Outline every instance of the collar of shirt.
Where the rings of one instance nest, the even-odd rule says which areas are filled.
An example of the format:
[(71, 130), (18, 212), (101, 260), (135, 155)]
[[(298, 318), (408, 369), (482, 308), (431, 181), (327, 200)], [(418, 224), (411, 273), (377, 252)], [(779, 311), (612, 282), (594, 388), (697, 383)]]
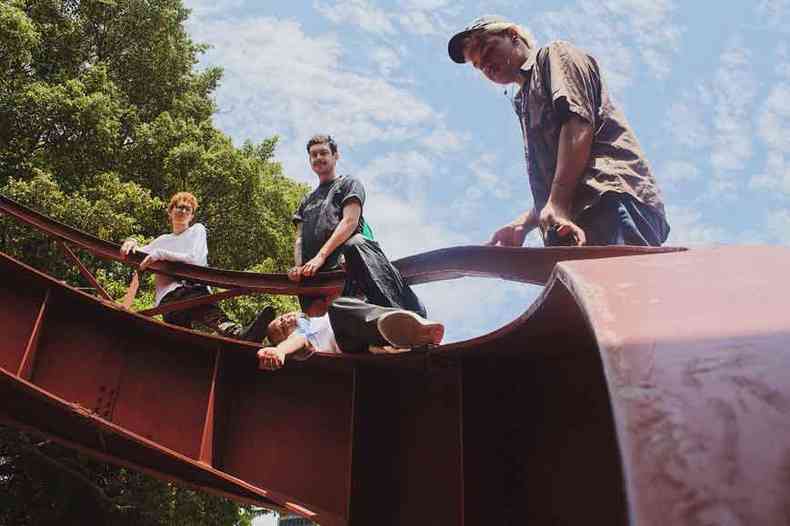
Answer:
[(528, 77), (536, 62), (537, 52), (537, 48), (534, 48), (529, 51), (527, 58), (520, 68), (522, 75)]
[(526, 80), (520, 88), (513, 99), (513, 104), (516, 112), (520, 117), (524, 112), (524, 105), (526, 101), (526, 93), (529, 86), (530, 79), (536, 62), (538, 48), (530, 49), (529, 55), (520, 68), (521, 75)]

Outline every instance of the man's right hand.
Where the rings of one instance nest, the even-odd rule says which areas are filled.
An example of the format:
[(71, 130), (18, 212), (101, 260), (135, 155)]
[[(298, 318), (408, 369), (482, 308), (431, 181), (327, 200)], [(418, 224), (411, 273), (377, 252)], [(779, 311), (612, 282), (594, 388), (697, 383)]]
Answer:
[(259, 350), (257, 354), (260, 369), (273, 371), (282, 368), (285, 362), (285, 352), (274, 347), (267, 347)]
[(128, 239), (123, 242), (120, 251), (123, 256), (127, 256), (130, 252), (135, 253), (138, 247), (138, 242), (134, 239)]
[(295, 266), (288, 270), (288, 277), (291, 281), (296, 282), (300, 282), (302, 275), (302, 266)]

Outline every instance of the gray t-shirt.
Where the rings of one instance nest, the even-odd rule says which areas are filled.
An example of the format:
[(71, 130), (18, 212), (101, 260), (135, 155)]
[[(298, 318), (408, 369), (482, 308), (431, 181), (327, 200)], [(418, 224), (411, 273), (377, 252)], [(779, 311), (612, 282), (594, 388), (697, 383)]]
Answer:
[[(337, 227), (342, 218), (343, 207), (351, 200), (357, 200), (363, 207), (365, 202), (365, 188), (358, 179), (347, 176), (339, 176), (331, 181), (321, 184), (303, 199), (293, 217), (294, 223), (302, 223), (302, 255), (304, 264), (315, 256)], [(326, 260), (323, 269), (328, 270), (338, 267), (339, 247)], [(360, 220), (354, 233), (362, 233), (365, 222), (361, 216)]]

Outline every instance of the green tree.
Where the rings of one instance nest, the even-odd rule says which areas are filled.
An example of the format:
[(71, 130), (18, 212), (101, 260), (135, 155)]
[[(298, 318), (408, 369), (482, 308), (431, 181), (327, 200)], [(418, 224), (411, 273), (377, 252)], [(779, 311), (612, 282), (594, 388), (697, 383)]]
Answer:
[[(207, 226), (211, 266), (262, 272), (282, 271), (289, 266), (294, 233), (289, 217), (307, 188), (287, 178), (274, 158), (277, 137), (236, 147), (210, 120), (216, 107), (211, 97), (221, 78), (220, 68), (196, 69), (204, 45), (192, 42), (183, 25), (189, 13), (180, 0), (0, 0), (0, 193), (98, 237), (116, 242), (133, 235), (145, 241), (168, 230), (165, 206), (171, 194), (184, 189), (195, 193), (201, 203), (196, 219)], [(245, 524), (254, 513), (229, 501), (189, 491), (122, 469), (89, 460), (34, 436), (0, 427), (0, 524), (67, 524), (79, 509), (93, 509), (90, 523), (133, 524)], [(47, 237), (0, 217), (0, 250), (75, 285), (89, 286)], [(122, 295), (131, 274), (127, 267), (81, 254), (84, 261), (114, 298)], [(293, 298), (258, 296), (225, 301), (222, 306), (238, 321), (245, 324), (267, 303), (282, 309), (295, 307)], [(137, 299), (136, 307), (151, 306), (153, 296), (150, 284)]]

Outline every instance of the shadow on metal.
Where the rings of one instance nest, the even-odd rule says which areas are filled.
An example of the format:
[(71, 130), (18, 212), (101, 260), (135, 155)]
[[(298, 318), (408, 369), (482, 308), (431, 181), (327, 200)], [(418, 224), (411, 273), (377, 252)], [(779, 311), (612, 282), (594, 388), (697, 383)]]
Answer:
[[(634, 524), (765, 524), (786, 522), (790, 505), (790, 381), (790, 320), (785, 311), (790, 288), (781, 277), (790, 266), (790, 249), (737, 247), (689, 251), (619, 247), (551, 248), (454, 247), (402, 259), (396, 263), (412, 284), (471, 275), (546, 285), (540, 297), (520, 318), (489, 334), (427, 351), (391, 356), (317, 356), (270, 374), (256, 369), (255, 345), (174, 327), (76, 290), (0, 253), (0, 323), (5, 337), (0, 344), (0, 418), (44, 433), (98, 457), (244, 501), (296, 512), (323, 525)], [(338, 286), (342, 273), (296, 287), (281, 275), (260, 275), (170, 264), (157, 270), (225, 287), (283, 294)], [(117, 246), (98, 240), (2, 200), (2, 210), (73, 245), (117, 260)]]

